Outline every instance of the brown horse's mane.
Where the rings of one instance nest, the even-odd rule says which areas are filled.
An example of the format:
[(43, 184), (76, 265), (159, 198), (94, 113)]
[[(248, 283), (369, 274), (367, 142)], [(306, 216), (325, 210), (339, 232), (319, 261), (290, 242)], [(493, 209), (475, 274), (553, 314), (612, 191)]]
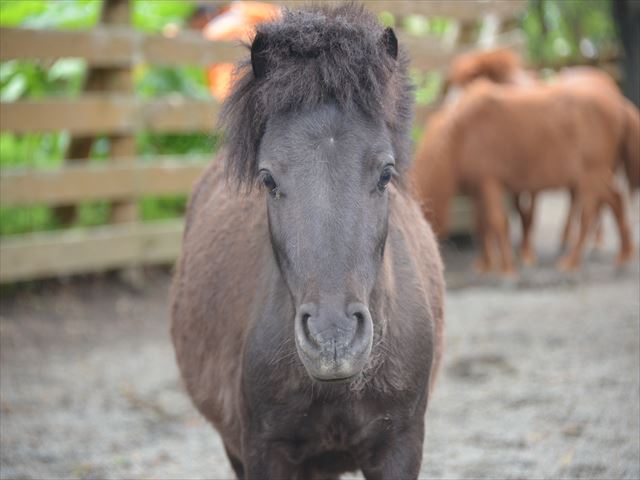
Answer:
[(495, 83), (510, 83), (516, 73), (523, 71), (523, 67), (521, 63), (520, 58), (516, 53), (507, 49), (497, 49), (481, 52), (474, 51), (461, 55), (455, 59), (449, 69), (447, 76), (447, 84), (452, 85), (465, 86), (473, 81), (481, 78), (485, 78)]
[(256, 33), (265, 39), (266, 48), (263, 53), (267, 73), (259, 79), (255, 77), (250, 60), (246, 59), (238, 65), (233, 90), (223, 106), (220, 122), (226, 143), (226, 172), (239, 183), (250, 186), (257, 176), (259, 146), (268, 118), (276, 113), (314, 108), (322, 103), (335, 102), (339, 107), (348, 111), (358, 109), (370, 118), (385, 121), (391, 133), (397, 168), (400, 172), (406, 171), (410, 163), (410, 132), (412, 116), (412, 92), (407, 73), (408, 57), (400, 50), (396, 59), (386, 53), (382, 39), (385, 32), (376, 19), (360, 5), (349, 3), (335, 8), (319, 5), (300, 11), (285, 11), (280, 19), (259, 26)]

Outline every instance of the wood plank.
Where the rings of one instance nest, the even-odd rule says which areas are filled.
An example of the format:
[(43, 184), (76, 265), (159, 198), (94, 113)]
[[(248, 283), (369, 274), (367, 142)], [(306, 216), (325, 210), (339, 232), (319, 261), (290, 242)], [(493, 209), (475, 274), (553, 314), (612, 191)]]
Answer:
[[(0, 103), (0, 130), (20, 133), (67, 130), (75, 134), (122, 132), (132, 129), (145, 129), (162, 132), (209, 132), (214, 130), (219, 106), (213, 102), (178, 101), (177, 103), (158, 101), (139, 108), (143, 112), (139, 117), (147, 120), (138, 120), (134, 116), (138, 110), (134, 99), (130, 102), (120, 101), (111, 106), (108, 100), (103, 103), (101, 99), (88, 95), (81, 99), (73, 100), (54, 100), (30, 102)], [(432, 108), (419, 106), (417, 110), (418, 123), (422, 123)]]
[(112, 164), (85, 164), (74, 162), (70, 165), (53, 170), (29, 169), (7, 169), (0, 171), (0, 202), (3, 206), (44, 204), (53, 206), (87, 201), (106, 200), (154, 195), (189, 194), (194, 183), (211, 161), (211, 157), (195, 157), (189, 158), (168, 156), (152, 162), (133, 159), (128, 162), (118, 160)]
[(98, 26), (91, 30), (79, 31), (69, 31), (17, 28), (0, 28), (0, 62), (15, 59), (31, 59), (51, 61), (61, 58), (83, 58), (91, 65), (99, 67), (117, 67), (128, 66), (143, 62), (171, 66), (194, 64), (203, 66), (224, 62), (235, 62), (246, 52), (237, 42), (215, 42), (205, 39), (197, 32), (185, 32), (171, 38), (155, 35), (146, 35), (122, 26)]
[[(104, 67), (88, 66), (86, 77), (83, 87), (83, 93), (109, 91), (132, 92), (132, 72), (127, 66), (119, 67)], [(100, 27), (106, 24), (112, 25), (129, 26), (131, 13), (131, 6), (129, 0), (104, 0), (102, 4), (99, 22)], [(87, 162), (96, 137), (79, 136), (70, 136), (69, 143), (65, 155), (65, 162)], [(55, 208), (53, 213), (60, 225), (67, 227), (71, 225), (77, 216), (78, 209), (76, 205), (62, 205)], [(136, 155), (134, 150), (131, 156)]]
[[(132, 56), (138, 61), (170, 65), (191, 64), (208, 65), (218, 62), (234, 62), (246, 55), (244, 49), (231, 42), (209, 42), (193, 34), (186, 34), (174, 38), (154, 37), (144, 38), (137, 47), (130, 37), (135, 33), (115, 27), (101, 27), (89, 32), (77, 32), (16, 29), (0, 29), (0, 37), (3, 47), (0, 51), (0, 60), (8, 60), (14, 58), (29, 58), (49, 60), (65, 57), (80, 57), (88, 59), (93, 66), (115, 66), (133, 63)], [(400, 42), (409, 53), (415, 66), (422, 68), (436, 68), (447, 62), (458, 51), (431, 37), (414, 37), (399, 31), (398, 35)], [(509, 41), (513, 40), (515, 34), (511, 33)], [(507, 39), (507, 34), (501, 37)]]
[(81, 273), (102, 271), (112, 269), (152, 264), (170, 264), (179, 256), (183, 225), (181, 220), (170, 221), (114, 225), (81, 230), (3, 237), (0, 241), (0, 283)]
[(92, 65), (103, 66), (128, 65), (131, 60), (135, 35), (128, 29), (112, 27), (112, 28), (97, 27), (90, 31), (64, 31), (18, 28), (0, 28), (0, 61), (4, 61), (16, 59), (32, 59), (52, 61), (61, 58), (83, 58), (89, 60)]
[[(111, 93), (127, 95), (132, 95), (134, 90), (132, 69), (130, 64), (125, 66), (104, 69), (96, 74), (102, 77), (103, 89)], [(124, 135), (120, 134), (109, 136), (110, 160), (120, 163), (129, 164), (134, 161), (137, 150), (134, 132), (129, 132)], [(131, 27), (132, 0), (103, 0), (101, 22), (105, 24), (116, 24)], [(126, 198), (122, 198), (112, 202), (109, 220), (113, 223), (123, 223), (136, 221), (138, 217), (138, 201), (133, 195)]]
[(203, 38), (199, 33), (191, 32), (184, 32), (175, 37), (149, 36), (142, 37), (140, 49), (141, 55), (147, 63), (171, 66), (184, 65), (194, 65), (207, 66), (217, 63), (234, 63), (248, 55), (248, 51), (239, 42), (221, 41), (213, 41)]
[(122, 134), (136, 130), (148, 130), (160, 132), (208, 132), (213, 130), (219, 107), (215, 101), (192, 100), (177, 96), (146, 102), (128, 95), (89, 94), (77, 99), (63, 98), (52, 98), (36, 101), (0, 102), (0, 130), (18, 133), (67, 131), (72, 135), (111, 134)]

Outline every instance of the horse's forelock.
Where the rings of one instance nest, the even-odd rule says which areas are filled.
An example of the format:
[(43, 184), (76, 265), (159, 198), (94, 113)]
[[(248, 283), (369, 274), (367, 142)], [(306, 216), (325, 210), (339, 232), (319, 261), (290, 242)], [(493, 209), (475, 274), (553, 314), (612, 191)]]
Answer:
[(390, 128), (398, 170), (405, 171), (409, 163), (410, 128), (412, 113), (413, 98), (406, 71), (408, 62), (406, 57), (401, 51), (396, 59), (392, 57), (383, 43), (388, 36), (376, 19), (359, 5), (349, 4), (334, 8), (316, 6), (300, 11), (285, 11), (280, 20), (260, 25), (258, 31), (262, 41), (260, 57), (265, 74), (256, 79), (250, 62), (245, 60), (237, 69), (234, 87), (222, 109), (220, 124), (225, 134), (227, 153), (227, 173), (241, 185), (252, 185), (257, 175), (258, 149), (268, 118), (280, 112), (313, 108), (328, 101), (334, 101), (344, 110), (358, 109), (372, 118), (383, 118)]

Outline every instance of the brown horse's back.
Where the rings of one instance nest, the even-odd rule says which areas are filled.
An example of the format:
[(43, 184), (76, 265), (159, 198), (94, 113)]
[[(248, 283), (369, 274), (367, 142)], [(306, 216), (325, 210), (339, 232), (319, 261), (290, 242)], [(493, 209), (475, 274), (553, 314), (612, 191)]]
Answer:
[(583, 168), (606, 168), (613, 170), (624, 130), (624, 122), (617, 100), (608, 95), (556, 85), (529, 89), (503, 89), (487, 85), (481, 85), (469, 92), (468, 97), (455, 114), (456, 127), (454, 131), (460, 141), (460, 146), (454, 161), (459, 172), (461, 184), (468, 186), (487, 176), (498, 179), (513, 193), (570, 186)]

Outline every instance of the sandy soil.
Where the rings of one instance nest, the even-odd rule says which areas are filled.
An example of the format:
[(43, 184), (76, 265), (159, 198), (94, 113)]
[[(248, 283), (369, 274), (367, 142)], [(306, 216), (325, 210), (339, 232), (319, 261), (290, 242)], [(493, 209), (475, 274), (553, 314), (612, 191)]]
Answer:
[[(552, 268), (565, 204), (563, 196), (547, 196), (539, 210), (536, 244), (540, 253), (540, 266), (523, 272), (514, 279), (480, 278), (468, 272), (473, 252), (451, 244), (444, 249), (449, 287), (447, 302), (447, 352), (438, 387), (427, 415), (427, 433), (421, 478), (640, 478), (640, 264), (637, 259), (621, 271), (612, 267), (617, 241), (610, 220), (605, 223), (607, 237), (603, 251), (587, 255), (585, 267), (579, 274), (561, 275)], [(216, 432), (198, 416), (184, 393), (178, 376), (168, 335), (167, 295), (168, 273), (150, 274), (143, 291), (134, 291), (112, 279), (81, 279), (65, 284), (48, 284), (25, 291), (5, 292), (0, 303), (0, 478), (232, 478)], [(638, 226), (638, 199), (632, 211), (637, 246)]]

